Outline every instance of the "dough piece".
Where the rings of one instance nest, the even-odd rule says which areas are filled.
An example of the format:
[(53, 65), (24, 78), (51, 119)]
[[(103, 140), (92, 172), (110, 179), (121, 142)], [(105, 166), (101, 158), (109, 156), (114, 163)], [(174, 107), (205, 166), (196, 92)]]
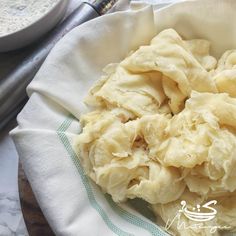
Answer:
[(164, 129), (167, 123), (168, 118), (162, 115), (143, 116), (143, 118), (123, 123), (121, 121), (120, 116), (111, 112), (103, 112), (99, 114), (98, 110), (82, 117), (82, 121), (85, 126), (82, 133), (75, 139), (77, 152), (83, 157), (84, 164), (86, 172), (105, 192), (109, 193), (116, 202), (124, 201), (128, 198), (133, 198), (138, 197), (143, 199), (152, 204), (159, 203), (166, 203), (178, 199), (184, 190), (185, 185), (181, 179), (180, 173), (175, 167), (165, 167), (156, 162), (154, 162), (149, 154), (149, 149), (156, 148), (164, 134)]
[(190, 50), (190, 51), (200, 64), (208, 71), (210, 71), (216, 68), (217, 62), (217, 61), (214, 57), (209, 55), (210, 53), (210, 42), (206, 40), (200, 39), (195, 39), (191, 40), (186, 40), (184, 41), (188, 50)]
[[(144, 115), (154, 114), (158, 113), (160, 108), (166, 97), (163, 91), (161, 81), (161, 74), (157, 72), (144, 73), (140, 74), (133, 74), (126, 70), (120, 66), (118, 66), (115, 71), (104, 80), (104, 79), (90, 91), (91, 96), (101, 103), (108, 105), (106, 106), (112, 105), (116, 107), (121, 107), (127, 110), (132, 112), (135, 116), (140, 117)], [(87, 97), (87, 102), (89, 99)], [(92, 100), (90, 97), (90, 101)]]
[(75, 138), (75, 149), (83, 163), (86, 174), (105, 192), (110, 194), (115, 202), (122, 202), (128, 199), (141, 198), (153, 205), (154, 210), (166, 223), (174, 217), (179, 212), (181, 199), (186, 201), (191, 209), (199, 204), (215, 199), (218, 204), (214, 206), (218, 213), (212, 221), (203, 222), (202, 227), (187, 227), (197, 223), (182, 214), (180, 219), (185, 224), (185, 228), (179, 228), (176, 222), (171, 226), (171, 230), (178, 235), (185, 236), (219, 236), (219, 231), (212, 233), (208, 227), (221, 225), (229, 226), (228, 230), (236, 230), (236, 129), (236, 50), (230, 50), (225, 52), (217, 63), (215, 58), (209, 55), (210, 43), (204, 39), (183, 40), (172, 28), (163, 31), (151, 40), (150, 45), (142, 46), (136, 51), (129, 54), (121, 63), (108, 65), (104, 70), (105, 74), (99, 81), (95, 83), (85, 101), (94, 110), (82, 116), (80, 121), (83, 127), (82, 133)]
[[(168, 85), (164, 86), (164, 91), (170, 100), (170, 106), (173, 113), (178, 113), (183, 106), (178, 105), (182, 102), (184, 104), (184, 98), (189, 97), (192, 90), (195, 90), (201, 92), (217, 92), (217, 89), (212, 78), (205, 68), (201, 65), (188, 48), (190, 48), (190, 43), (184, 42), (178, 34), (173, 29), (169, 29), (161, 32), (152, 40), (150, 45), (146, 46), (142, 46), (135, 52), (125, 59), (120, 65), (133, 73), (140, 73), (154, 71), (160, 72), (164, 75), (163, 82), (167, 77), (175, 83), (175, 89), (172, 89), (173, 85), (169, 83), (171, 87), (168, 90)], [(210, 69), (214, 63), (205, 62), (202, 64), (209, 66)], [(205, 60), (201, 56), (202, 61)], [(176, 93), (173, 96), (172, 93)], [(194, 48), (192, 48), (193, 52)]]
[(217, 64), (216, 73), (220, 72), (224, 70), (231, 69), (236, 69), (235, 67), (236, 65), (236, 50), (227, 50), (221, 57), (218, 62)]

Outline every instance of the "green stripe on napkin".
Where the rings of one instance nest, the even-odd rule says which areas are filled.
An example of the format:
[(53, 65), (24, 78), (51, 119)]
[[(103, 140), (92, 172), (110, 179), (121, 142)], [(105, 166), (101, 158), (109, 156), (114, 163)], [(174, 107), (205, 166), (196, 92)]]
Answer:
[[(85, 187), (89, 201), (92, 207), (97, 211), (104, 221), (109, 228), (116, 234), (120, 236), (136, 236), (121, 229), (117, 226), (111, 221), (103, 208), (99, 204), (96, 200), (93, 191), (92, 186), (91, 186), (87, 176), (85, 174), (79, 159), (76, 154), (72, 147), (68, 138), (65, 133), (65, 132), (70, 126), (74, 119), (73, 116), (68, 116), (66, 120), (61, 124), (57, 130), (57, 133), (60, 139), (72, 160), (76, 167), (80, 175), (82, 181)], [(108, 194), (105, 194), (105, 198), (110, 206), (115, 212), (118, 215), (126, 221), (134, 225), (144, 229), (148, 231), (151, 235), (156, 236), (165, 236), (169, 235), (164, 232), (157, 226), (151, 223), (146, 221), (139, 217), (125, 210), (116, 204), (111, 198)]]

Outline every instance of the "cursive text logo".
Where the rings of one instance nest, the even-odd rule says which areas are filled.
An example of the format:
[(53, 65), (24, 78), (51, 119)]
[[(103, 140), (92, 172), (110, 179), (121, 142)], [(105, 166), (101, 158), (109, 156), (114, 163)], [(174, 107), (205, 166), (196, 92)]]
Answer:
[[(172, 220), (168, 219), (165, 226), (165, 230), (168, 231), (175, 222), (177, 221), (177, 228), (178, 230), (182, 230), (193, 229), (191, 230), (198, 229), (209, 229), (210, 233), (214, 233), (218, 230), (228, 230), (232, 227), (229, 226), (211, 225), (204, 224), (205, 222), (213, 220), (216, 216), (217, 212), (218, 211), (212, 207), (217, 204), (217, 200), (212, 200), (208, 202), (201, 206), (201, 205), (197, 204), (196, 207), (193, 207), (192, 210), (188, 209), (187, 204), (187, 202), (183, 200), (180, 204), (181, 204), (182, 208), (180, 209)], [(188, 224), (184, 221), (181, 221), (181, 215), (183, 215), (188, 219), (194, 222), (196, 223)]]
[[(187, 204), (186, 201), (181, 201), (182, 209), (179, 210), (179, 212), (184, 214), (187, 218), (193, 221), (202, 222), (209, 221), (215, 218), (216, 214), (217, 214), (217, 210), (212, 207), (209, 206), (213, 204), (216, 205), (217, 201), (215, 200), (213, 200), (206, 203), (202, 206), (198, 204), (196, 205), (196, 209), (194, 206), (193, 211), (191, 211), (187, 208)], [(208, 211), (206, 212), (201, 212), (201, 209), (204, 209)], [(196, 211), (197, 209), (197, 213)]]

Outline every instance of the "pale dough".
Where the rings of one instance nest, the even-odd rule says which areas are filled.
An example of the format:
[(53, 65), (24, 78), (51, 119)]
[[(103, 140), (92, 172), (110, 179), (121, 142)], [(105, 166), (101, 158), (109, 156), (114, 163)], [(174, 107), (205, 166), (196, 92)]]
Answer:
[[(142, 46), (130, 54), (118, 64), (110, 64), (104, 69), (105, 75), (94, 85), (86, 99), (86, 103), (94, 108), (94, 111), (81, 116), (82, 133), (76, 137), (75, 148), (83, 162), (87, 175), (117, 202), (135, 198), (142, 198), (153, 206), (154, 212), (162, 217), (165, 222), (174, 217), (180, 207), (180, 201), (184, 199), (193, 207), (210, 199), (218, 200), (217, 208), (219, 212), (213, 222), (203, 223), (207, 225), (215, 224), (228, 225), (232, 231), (236, 230), (236, 139), (236, 50), (226, 51), (218, 61), (209, 54), (211, 44), (206, 40), (201, 39), (183, 40), (174, 29), (168, 29), (163, 31), (151, 40), (149, 45)], [(180, 235), (210, 235), (209, 230), (205, 229), (196, 229), (180, 230), (174, 223), (170, 230)], [(193, 223), (182, 216), (182, 220), (188, 225)], [(228, 201), (233, 205), (230, 209)]]

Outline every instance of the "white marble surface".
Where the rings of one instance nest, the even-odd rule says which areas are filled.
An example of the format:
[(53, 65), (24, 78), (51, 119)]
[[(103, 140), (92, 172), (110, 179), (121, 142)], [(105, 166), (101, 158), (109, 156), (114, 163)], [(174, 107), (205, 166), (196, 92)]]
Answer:
[(7, 133), (16, 125), (13, 120), (0, 134), (0, 236), (11, 236), (15, 235), (20, 236), (24, 236), (28, 235), (23, 219), (20, 206), (18, 191), (18, 185), (17, 181), (18, 171), (18, 158), (13, 142)]
[[(19, 200), (18, 185), (17, 176), (18, 178), (18, 156), (13, 142), (7, 133), (16, 126), (16, 122), (12, 121), (4, 130), (0, 131), (0, 236), (27, 236), (28, 234), (24, 222), (22, 214)], [(70, 1), (66, 15), (68, 15), (75, 8), (80, 5), (81, 1), (79, 0), (70, 0)]]

